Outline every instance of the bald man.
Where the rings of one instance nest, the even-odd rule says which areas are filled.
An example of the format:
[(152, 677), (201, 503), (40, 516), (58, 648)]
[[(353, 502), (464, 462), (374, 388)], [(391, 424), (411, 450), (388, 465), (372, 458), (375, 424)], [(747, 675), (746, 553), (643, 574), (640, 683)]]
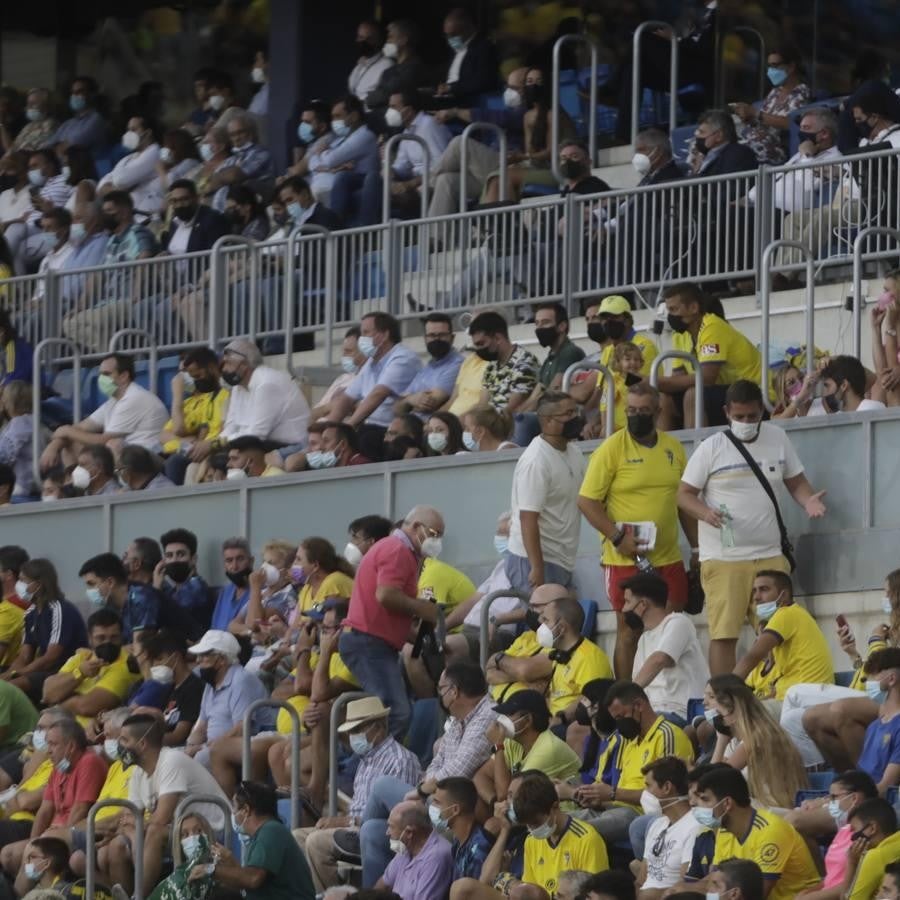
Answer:
[[(524, 97), (527, 68), (522, 67), (514, 70), (509, 74), (504, 98), (505, 106), (501, 112), (483, 109), (447, 109), (438, 111), (435, 115), (438, 120), (444, 122), (458, 119), (464, 122), (496, 122), (508, 133), (522, 133), (524, 113), (527, 108)], [(452, 139), (433, 170), (432, 197), (429, 209), (429, 216), (442, 216), (459, 212), (462, 137), (458, 136)], [(490, 175), (498, 171), (500, 164), (499, 153), (479, 140), (468, 140), (466, 148), (467, 162), (467, 198), (472, 199), (480, 197)], [(519, 146), (510, 146), (508, 150), (517, 150)]]
[(409, 722), (411, 709), (400, 663), (400, 653), (415, 618), (433, 625), (436, 621), (436, 607), (433, 602), (418, 597), (418, 574), (425, 557), (439, 557), (445, 525), (441, 515), (435, 508), (419, 505), (410, 510), (400, 528), (374, 545), (365, 555), (357, 571), (344, 630), (340, 637), (339, 654), (365, 692), (377, 695), (390, 710), (389, 725), (392, 735), (402, 740)]

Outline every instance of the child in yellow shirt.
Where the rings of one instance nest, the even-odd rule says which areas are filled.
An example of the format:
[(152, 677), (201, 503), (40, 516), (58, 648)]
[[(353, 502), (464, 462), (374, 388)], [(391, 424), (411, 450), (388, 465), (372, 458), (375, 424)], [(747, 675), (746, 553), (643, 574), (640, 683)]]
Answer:
[[(614, 407), (614, 422), (615, 432), (626, 426), (626, 406), (627, 388), (633, 384), (641, 380), (641, 370), (644, 364), (642, 350), (633, 342), (623, 342), (615, 346), (611, 363), (613, 375)], [(606, 412), (609, 392), (605, 390), (602, 396), (600, 407), (600, 423), (603, 430), (601, 436), (609, 436), (605, 433), (606, 423)]]

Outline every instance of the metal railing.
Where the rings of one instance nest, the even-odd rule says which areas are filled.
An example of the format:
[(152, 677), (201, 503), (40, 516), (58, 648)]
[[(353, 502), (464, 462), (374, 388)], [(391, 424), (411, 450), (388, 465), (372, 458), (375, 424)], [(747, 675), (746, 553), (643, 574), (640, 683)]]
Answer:
[(670, 43), (669, 128), (670, 135), (677, 126), (679, 42), (672, 25), (664, 21), (650, 20), (641, 23), (635, 31), (633, 37), (631, 117), (631, 145), (635, 144), (639, 126), (640, 104), (643, 87), (641, 81), (641, 36), (649, 28), (668, 30)]
[(348, 691), (340, 694), (332, 700), (329, 721), (329, 774), (328, 797), (328, 815), (332, 817), (337, 815), (338, 797), (338, 727), (341, 723), (342, 713), (345, 708), (351, 701), (368, 697), (373, 695), (360, 691)]
[(698, 428), (702, 427), (704, 416), (704, 385), (700, 362), (695, 355), (684, 351), (668, 350), (657, 356), (651, 363), (650, 376), (650, 384), (654, 387), (658, 387), (659, 370), (663, 362), (669, 359), (677, 359), (690, 363), (694, 370), (694, 416), (695, 420), (694, 427)]
[(853, 355), (860, 359), (861, 353), (863, 299), (862, 292), (863, 247), (873, 237), (890, 237), (900, 246), (900, 232), (897, 228), (882, 226), (870, 226), (860, 231), (853, 242), (853, 271), (852, 275), (853, 295)]
[(242, 779), (250, 780), (252, 773), (252, 759), (251, 752), (253, 717), (257, 710), (268, 708), (287, 710), (291, 720), (291, 783), (290, 787), (291, 813), (291, 829), (300, 828), (301, 819), (300, 812), (300, 733), (301, 726), (300, 717), (296, 709), (287, 702), (269, 699), (261, 699), (250, 704), (244, 715), (242, 735)]
[(763, 252), (760, 271), (761, 338), (760, 343), (761, 368), (760, 383), (764, 404), (771, 413), (774, 408), (770, 398), (769, 383), (769, 360), (771, 272), (772, 254), (781, 249), (791, 249), (803, 255), (806, 261), (806, 303), (805, 307), (806, 361), (807, 374), (814, 372), (816, 359), (814, 335), (815, 327), (815, 313), (814, 306), (815, 282), (813, 254), (810, 248), (798, 242), (785, 240), (777, 240), (767, 245)]
[(614, 375), (608, 367), (596, 361), (582, 360), (569, 366), (563, 376), (561, 388), (564, 393), (568, 393), (573, 378), (578, 372), (587, 371), (596, 371), (604, 376), (604, 390), (606, 397), (606, 414), (605, 436), (610, 437), (615, 433), (615, 382)]
[(392, 157), (393, 148), (403, 141), (410, 141), (419, 145), (423, 152), (423, 166), (422, 183), (419, 189), (421, 212), (421, 218), (426, 219), (428, 215), (430, 182), (430, 172), (432, 163), (430, 149), (426, 141), (420, 135), (404, 132), (392, 136), (386, 143), (383, 150), (382, 187), (382, 222), (387, 223), (391, 217), (391, 187), (393, 162)]
[(132, 849), (132, 857), (134, 865), (134, 885), (133, 900), (143, 900), (144, 895), (143, 882), (145, 828), (144, 817), (144, 810), (126, 799), (109, 799), (95, 802), (88, 812), (86, 826), (86, 850), (85, 897), (92, 899), (95, 895), (96, 869), (96, 815), (103, 809), (112, 807), (127, 809), (133, 814), (135, 821), (135, 834)]
[(479, 626), (480, 641), (479, 654), (481, 669), (485, 669), (488, 656), (489, 633), (490, 623), (490, 608), (494, 601), (502, 597), (516, 597), (527, 607), (529, 596), (526, 592), (511, 589), (493, 591), (481, 599), (481, 604)]
[(499, 148), (499, 200), (502, 202), (507, 200), (508, 191), (507, 172), (508, 163), (507, 158), (508, 147), (506, 131), (497, 124), (489, 122), (473, 122), (465, 127), (460, 138), (460, 211), (465, 211), (468, 206), (468, 142), (474, 134), (480, 131), (488, 131), (497, 137)]
[(552, 55), (552, 97), (551, 120), (551, 170), (560, 183), (564, 180), (559, 167), (560, 117), (560, 63), (562, 47), (569, 43), (579, 43), (586, 44), (590, 51), (590, 74), (588, 128), (588, 138), (591, 167), (597, 164), (597, 82), (599, 71), (599, 55), (597, 43), (586, 34), (569, 34), (561, 36), (554, 44)]
[[(126, 354), (131, 353), (138, 354), (148, 350), (149, 354), (148, 365), (149, 389), (151, 393), (157, 393), (158, 361), (158, 352), (155, 340), (148, 331), (137, 328), (125, 328), (119, 330), (111, 337), (108, 347), (109, 354), (121, 352)], [(137, 338), (135, 337), (145, 338), (147, 342), (147, 347), (132, 347), (120, 349), (119, 344), (126, 338)]]

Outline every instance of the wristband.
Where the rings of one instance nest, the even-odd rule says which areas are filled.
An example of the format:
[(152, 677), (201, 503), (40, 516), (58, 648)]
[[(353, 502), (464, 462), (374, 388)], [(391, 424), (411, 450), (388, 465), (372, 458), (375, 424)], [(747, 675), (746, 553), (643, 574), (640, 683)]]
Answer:
[(624, 539), (626, 533), (623, 528), (617, 528), (616, 532), (613, 535), (610, 540), (614, 547), (618, 547)]
[(611, 802), (616, 800), (617, 791), (616, 787), (612, 787), (610, 797)]

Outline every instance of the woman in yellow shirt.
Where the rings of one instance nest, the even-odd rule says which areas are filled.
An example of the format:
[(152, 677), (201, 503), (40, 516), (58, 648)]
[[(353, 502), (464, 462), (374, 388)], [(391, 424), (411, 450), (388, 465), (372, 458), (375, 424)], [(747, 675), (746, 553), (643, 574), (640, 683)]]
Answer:
[(301, 616), (328, 598), (333, 597), (342, 597), (349, 600), (351, 595), (355, 570), (348, 562), (337, 554), (332, 544), (326, 539), (319, 537), (311, 537), (302, 541), (297, 550), (292, 573), (295, 583), (302, 580), (304, 583), (298, 598), (297, 610)]

